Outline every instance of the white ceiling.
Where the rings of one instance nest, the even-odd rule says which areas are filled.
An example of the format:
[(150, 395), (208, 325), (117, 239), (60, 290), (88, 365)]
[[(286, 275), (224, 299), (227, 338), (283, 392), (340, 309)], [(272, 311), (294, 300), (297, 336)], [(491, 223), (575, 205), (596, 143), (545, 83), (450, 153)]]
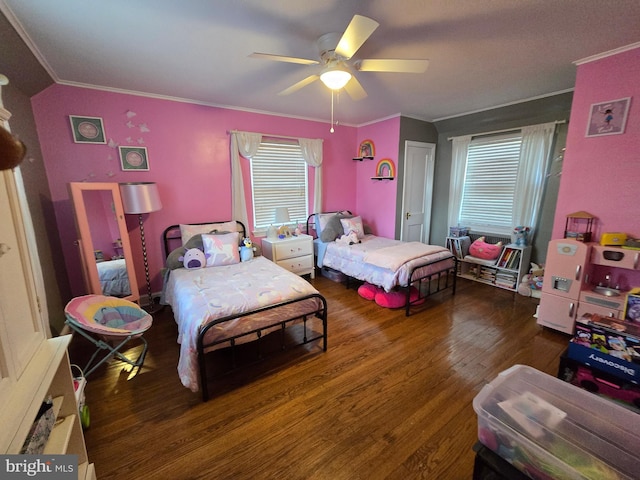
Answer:
[(343, 124), (359, 125), (398, 114), (431, 121), (573, 89), (575, 77), (574, 61), (640, 42), (640, 0), (187, 0), (0, 0), (2, 11), (56, 82), (180, 99), (194, 102), (327, 121), (330, 117), (330, 92), (318, 81), (288, 96), (277, 96), (280, 91), (313, 73), (319, 73), (320, 67), (268, 61), (248, 57), (253, 51), (317, 59), (316, 39), (325, 33), (344, 31), (355, 13), (369, 17), (381, 24), (353, 58), (427, 58), (431, 63), (423, 74), (359, 72), (355, 73), (369, 97), (355, 102), (342, 92), (336, 102), (336, 119)]

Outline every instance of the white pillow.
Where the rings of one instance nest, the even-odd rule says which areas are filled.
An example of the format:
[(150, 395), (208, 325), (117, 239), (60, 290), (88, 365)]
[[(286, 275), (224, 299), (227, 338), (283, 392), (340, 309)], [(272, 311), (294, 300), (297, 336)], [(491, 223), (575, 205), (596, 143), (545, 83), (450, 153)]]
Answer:
[(343, 227), (344, 235), (348, 235), (352, 232), (356, 233), (357, 237), (360, 239), (364, 237), (364, 230), (361, 217), (359, 216), (349, 218), (341, 218), (340, 221)]
[(228, 265), (235, 264), (240, 262), (239, 248), (240, 232), (233, 232), (224, 234), (203, 234), (202, 236), (207, 267), (214, 266)]
[(188, 242), (190, 238), (197, 234), (208, 234), (215, 230), (220, 231), (235, 232), (238, 230), (236, 221), (229, 221), (231, 222), (213, 223), (200, 225), (180, 224), (180, 228), (182, 241), (182, 245), (184, 245)]

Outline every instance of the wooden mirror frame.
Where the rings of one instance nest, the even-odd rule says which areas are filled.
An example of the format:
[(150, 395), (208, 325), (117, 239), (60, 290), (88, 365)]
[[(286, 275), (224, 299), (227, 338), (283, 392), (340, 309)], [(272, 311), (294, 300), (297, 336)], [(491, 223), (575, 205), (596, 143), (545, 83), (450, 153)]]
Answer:
[(140, 297), (133, 260), (132, 251), (125, 219), (122, 200), (118, 183), (86, 182), (70, 182), (70, 188), (73, 205), (75, 210), (76, 224), (79, 238), (77, 239), (86, 289), (88, 294), (103, 294), (99, 278), (89, 220), (83, 194), (86, 191), (102, 191), (111, 192), (115, 213), (116, 220), (122, 244), (123, 256), (124, 256), (131, 293), (128, 297), (122, 297), (130, 301), (138, 302)]

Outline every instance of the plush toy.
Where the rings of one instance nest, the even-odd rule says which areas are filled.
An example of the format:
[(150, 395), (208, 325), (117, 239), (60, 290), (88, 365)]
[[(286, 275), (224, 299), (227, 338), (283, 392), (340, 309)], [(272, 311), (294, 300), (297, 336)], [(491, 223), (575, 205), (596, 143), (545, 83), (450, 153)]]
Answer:
[(502, 250), (502, 241), (495, 244), (490, 244), (485, 242), (485, 237), (483, 236), (477, 239), (470, 245), (469, 250), (470, 255), (474, 257), (486, 260), (494, 260), (498, 258)]
[(356, 232), (352, 231), (347, 235), (343, 235), (339, 238), (335, 240), (336, 242), (340, 244), (351, 245), (359, 243), (361, 243), (361, 241), (358, 237)]
[(182, 261), (186, 269), (197, 269), (202, 268), (206, 266), (206, 259), (207, 257), (203, 251), (199, 249), (195, 248), (191, 248), (185, 251), (183, 256), (179, 257), (179, 261)]
[(518, 226), (514, 228), (515, 240), (515, 245), (520, 246), (526, 246), (528, 238), (528, 232), (530, 231), (529, 227), (523, 226)]
[(544, 268), (534, 263), (531, 263), (531, 268), (529, 272), (523, 276), (520, 284), (518, 287), (518, 293), (524, 296), (537, 298), (541, 298), (541, 291), (543, 283), (544, 273)]
[(240, 247), (240, 258), (243, 263), (252, 259), (254, 255), (254, 248), (252, 242), (250, 238), (247, 237), (243, 239), (243, 243)]

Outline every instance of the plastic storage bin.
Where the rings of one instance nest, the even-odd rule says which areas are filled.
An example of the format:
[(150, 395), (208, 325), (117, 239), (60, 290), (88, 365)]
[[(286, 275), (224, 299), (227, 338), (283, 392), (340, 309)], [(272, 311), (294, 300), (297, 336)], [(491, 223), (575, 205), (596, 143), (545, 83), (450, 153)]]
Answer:
[(533, 479), (607, 479), (637, 479), (640, 472), (640, 456), (637, 451), (640, 444), (640, 415), (610, 401), (527, 366), (516, 365), (501, 373), (474, 398), (473, 405), (478, 417), (478, 435), (480, 442)]

